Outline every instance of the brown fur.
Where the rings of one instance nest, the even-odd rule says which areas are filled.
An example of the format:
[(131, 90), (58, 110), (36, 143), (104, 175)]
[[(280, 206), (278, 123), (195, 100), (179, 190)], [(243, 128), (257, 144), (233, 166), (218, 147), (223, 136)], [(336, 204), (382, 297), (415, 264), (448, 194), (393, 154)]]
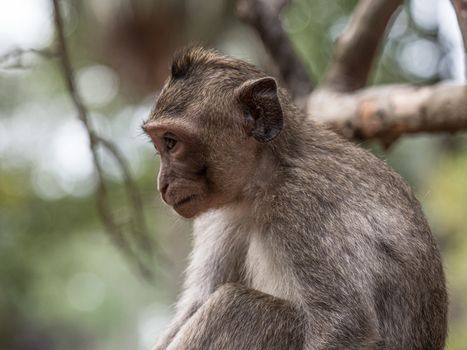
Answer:
[[(443, 349), (446, 335), (447, 300), (443, 272), (437, 247), (417, 200), (403, 180), (382, 161), (307, 118), (291, 102), (286, 92), (276, 86), (276, 82), (248, 63), (221, 55), (211, 50), (192, 48), (177, 54), (169, 78), (150, 118), (143, 127), (161, 152), (159, 187), (164, 199), (182, 216), (194, 218), (194, 248), (176, 318), (156, 347), (162, 349)], [(163, 137), (175, 138), (177, 144), (169, 151), (171, 141)]]

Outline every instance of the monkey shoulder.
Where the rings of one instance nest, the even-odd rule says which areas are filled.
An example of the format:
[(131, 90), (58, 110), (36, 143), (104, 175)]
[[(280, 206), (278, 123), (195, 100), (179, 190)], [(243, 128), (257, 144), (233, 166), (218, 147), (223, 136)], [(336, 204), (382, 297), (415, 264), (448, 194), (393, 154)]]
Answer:
[(436, 245), (420, 205), (412, 190), (402, 178), (382, 160), (369, 152), (346, 141), (323, 142), (319, 148), (311, 147), (306, 157), (288, 170), (287, 184), (281, 188), (278, 197), (283, 199), (274, 202), (275, 209), (273, 216), (276, 222), (270, 226), (279, 232), (292, 232), (298, 247), (308, 247), (310, 252), (320, 252), (345, 256), (351, 261), (357, 260), (363, 263), (378, 265), (389, 262), (396, 267), (412, 261), (423, 261), (437, 254)]
[(377, 221), (385, 210), (393, 217), (402, 216), (406, 219), (412, 219), (416, 216), (424, 217), (417, 199), (412, 190), (402, 177), (382, 160), (370, 152), (330, 133), (326, 140), (314, 140), (307, 145), (305, 155), (291, 166), (288, 170), (287, 183), (282, 194), (295, 197), (298, 204), (302, 203), (302, 208), (295, 206), (292, 210), (307, 211), (311, 214), (336, 214), (337, 219), (340, 213), (349, 211), (366, 216), (370, 216), (375, 212), (374, 219)]

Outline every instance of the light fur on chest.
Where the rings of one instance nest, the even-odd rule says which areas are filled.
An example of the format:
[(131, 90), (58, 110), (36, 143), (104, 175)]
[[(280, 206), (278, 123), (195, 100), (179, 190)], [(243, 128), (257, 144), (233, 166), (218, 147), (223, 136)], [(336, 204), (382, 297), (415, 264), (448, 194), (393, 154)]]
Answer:
[(247, 284), (252, 288), (271, 295), (277, 297), (288, 300), (295, 300), (297, 295), (297, 291), (292, 274), (288, 270), (286, 264), (281, 260), (277, 251), (274, 251), (274, 247), (265, 239), (266, 232), (256, 231), (250, 232), (250, 240), (245, 262), (245, 272)]
[[(248, 216), (248, 211), (241, 208), (230, 208), (230, 210), (221, 210), (212, 212), (204, 217), (195, 224), (195, 250), (192, 262), (199, 264), (212, 264), (214, 260), (232, 263), (232, 259), (229, 255), (235, 244), (245, 244), (247, 253), (243, 256), (244, 262), (238, 265), (243, 269), (240, 274), (244, 276), (244, 280), (238, 282), (243, 283), (252, 288), (279, 298), (293, 300), (298, 298), (298, 292), (293, 277), (286, 264), (280, 257), (280, 252), (275, 250), (274, 243), (265, 238), (272, 232), (265, 232)], [(191, 272), (204, 270), (200, 265)], [(225, 258), (220, 257), (216, 254), (223, 254)]]

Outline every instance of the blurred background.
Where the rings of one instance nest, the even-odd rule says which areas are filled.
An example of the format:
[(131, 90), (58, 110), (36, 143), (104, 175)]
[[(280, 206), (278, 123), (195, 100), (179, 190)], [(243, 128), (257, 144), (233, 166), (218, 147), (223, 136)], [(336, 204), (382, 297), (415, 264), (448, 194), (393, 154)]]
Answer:
[[(95, 202), (96, 181), (86, 132), (78, 119), (65, 87), (58, 59), (31, 52), (20, 55), (8, 54), (17, 49), (54, 49), (53, 8), (48, 0), (0, 1), (0, 350), (54, 349), (149, 349), (170, 318), (172, 303), (176, 300), (190, 243), (190, 225), (175, 216), (160, 203), (155, 186), (158, 163), (152, 147), (139, 128), (148, 114), (167, 73), (173, 50), (189, 43), (202, 44), (249, 61), (274, 74), (274, 68), (256, 34), (236, 18), (234, 0), (98, 0), (62, 1), (65, 28), (79, 89), (90, 112), (92, 125), (120, 148), (126, 157), (142, 194), (152, 239), (162, 247), (169, 261), (154, 259), (155, 281), (145, 280), (106, 235), (97, 213)], [(447, 349), (467, 349), (467, 134), (429, 136), (419, 135), (402, 138), (386, 152), (376, 143), (363, 144), (392, 165), (414, 188), (423, 206), (442, 250), (450, 295), (450, 330)], [(455, 16), (448, 0), (411, 0), (398, 12), (371, 78), (371, 84), (396, 82), (433, 83), (442, 80), (463, 81), (465, 74), (463, 50)], [(356, 0), (295, 0), (283, 12), (284, 25), (310, 72), (320, 79), (332, 57), (334, 42), (344, 28), (355, 5)], [(112, 159), (103, 153), (102, 159), (115, 213), (124, 217), (128, 206), (122, 189), (122, 175)]]

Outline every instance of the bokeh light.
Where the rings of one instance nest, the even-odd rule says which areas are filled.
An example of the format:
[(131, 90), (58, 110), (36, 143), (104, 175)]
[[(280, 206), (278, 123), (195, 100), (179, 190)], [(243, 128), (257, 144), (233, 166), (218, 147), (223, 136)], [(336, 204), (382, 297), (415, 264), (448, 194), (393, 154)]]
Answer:
[(20, 0), (16, 1), (3, 1), (1, 5), (0, 16), (0, 55), (5, 53), (14, 48), (37, 49), (43, 48), (49, 44), (52, 38), (53, 30), (50, 1), (46, 0)]

